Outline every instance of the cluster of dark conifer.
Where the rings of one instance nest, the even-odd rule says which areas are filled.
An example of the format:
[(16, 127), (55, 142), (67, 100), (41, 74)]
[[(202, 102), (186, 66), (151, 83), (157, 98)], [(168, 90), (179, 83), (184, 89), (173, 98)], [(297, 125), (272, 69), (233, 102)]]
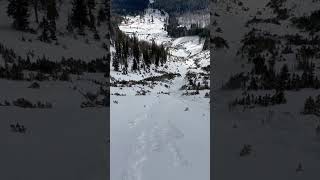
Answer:
[[(304, 88), (313, 88), (317, 89), (320, 88), (320, 81), (315, 74), (315, 65), (311, 59), (319, 57), (319, 42), (315, 41), (320, 37), (316, 36), (310, 39), (305, 39), (298, 35), (288, 35), (281, 37), (267, 33), (257, 33), (257, 29), (252, 29), (244, 38), (242, 41), (243, 45), (238, 53), (243, 57), (248, 57), (248, 62), (253, 64), (251, 72), (247, 74), (242, 73), (231, 77), (224, 87), (229, 89), (242, 88), (246, 87), (251, 90), (257, 90), (261, 89), (268, 90), (275, 89), (292, 90), (296, 90)], [(302, 71), (302, 73), (289, 72), (289, 67), (285, 64), (282, 65), (280, 72), (275, 72), (275, 65), (277, 61), (284, 61), (284, 54), (295, 54), (296, 60), (293, 70)], [(287, 42), (287, 45), (282, 45), (280, 40), (281, 38)], [(292, 49), (293, 45), (297, 47), (295, 53)]]
[(236, 98), (232, 103), (232, 105), (242, 105), (249, 106), (254, 105), (267, 106), (279, 104), (285, 104), (287, 101), (285, 95), (283, 91), (277, 91), (273, 94), (266, 94), (262, 96), (262, 95), (247, 94), (247, 95), (240, 98)]
[(313, 114), (319, 116), (320, 116), (320, 95), (318, 95), (318, 96), (314, 98), (315, 97), (309, 96), (305, 101), (303, 113), (306, 114)]
[[(38, 24), (38, 29), (41, 29), (41, 34), (39, 37), (40, 41), (49, 42), (57, 39), (56, 32), (56, 21), (59, 16), (59, 12), (57, 8), (56, 0), (36, 0), (32, 1), (26, 0), (8, 0), (7, 15), (13, 18), (13, 27), (18, 30), (27, 31), (31, 32), (36, 33), (36, 30), (29, 28), (30, 21), (29, 17), (31, 12), (29, 7), (33, 7), (34, 12), (35, 16), (35, 20)], [(73, 0), (71, 13), (68, 17), (68, 24), (66, 28), (70, 31), (77, 29), (78, 33), (82, 35), (86, 34), (84, 31), (85, 27), (87, 27), (94, 32), (96, 37), (98, 35), (97, 31), (96, 26), (98, 26), (103, 22), (108, 21), (109, 17), (108, 13), (110, 13), (110, 7), (109, 0), (105, 0), (103, 4), (98, 7), (99, 8), (96, 12), (97, 4), (95, 0)], [(40, 18), (39, 15), (39, 11), (43, 11), (45, 15)], [(58, 1), (61, 3), (63, 1)]]
[(184, 1), (178, 0), (169, 0), (171, 1), (165, 0), (157, 0), (151, 5), (155, 8), (158, 9), (162, 9), (169, 13), (170, 14), (179, 14), (187, 12), (193, 12), (199, 10), (207, 9), (208, 8), (209, 0), (182, 0)]
[(38, 101), (36, 103), (32, 103), (32, 102), (24, 98), (18, 98), (11, 103), (7, 100), (0, 102), (0, 106), (14, 106), (22, 108), (35, 108), (46, 109), (51, 108), (53, 107), (52, 103), (48, 102), (44, 102)]
[(135, 14), (142, 11), (146, 8), (147, 8), (149, 4), (149, 0), (111, 0), (112, 12), (119, 14)]
[[(223, 87), (226, 89), (238, 89), (240, 88), (248, 90), (275, 90), (277, 93), (271, 96), (266, 95), (263, 97), (249, 96), (238, 99), (233, 103), (243, 105), (258, 104), (263, 106), (277, 104), (286, 102), (284, 96), (284, 91), (289, 90), (297, 90), (305, 88), (309, 88), (320, 89), (320, 80), (316, 74), (316, 67), (313, 60), (320, 57), (320, 49), (319, 36), (315, 35), (308, 38), (303, 37), (300, 35), (288, 35), (280, 36), (266, 32), (261, 31), (253, 28), (250, 32), (245, 35), (242, 41), (242, 46), (238, 52), (238, 55), (248, 59), (248, 63), (252, 64), (252, 68), (250, 72), (246, 73), (239, 73), (231, 77)], [(282, 63), (279, 73), (277, 72), (275, 67), (277, 62), (278, 63), (286, 60), (288, 54), (294, 54), (296, 62), (292, 64), (291, 71), (286, 63)], [(315, 109), (310, 108), (310, 104), (317, 104), (312, 102), (310, 97), (306, 101), (307, 110), (303, 111), (307, 114), (314, 114)]]
[[(166, 63), (167, 59), (167, 54), (168, 56), (167, 49), (162, 45), (158, 45), (153, 41), (151, 43), (144, 41), (139, 41), (135, 36), (131, 37), (123, 33), (119, 30), (116, 31), (115, 48), (116, 51), (113, 57), (112, 64), (115, 71), (122, 71), (123, 74), (127, 74), (130, 67), (133, 71), (142, 70), (147, 71), (150, 69), (150, 65), (154, 64), (156, 67), (161, 66)], [(132, 61), (128, 60), (132, 58)]]
[(319, 31), (320, 29), (320, 24), (319, 20), (320, 16), (320, 10), (315, 10), (317, 11), (312, 12), (309, 16), (295, 17), (291, 19), (291, 21), (294, 25), (300, 29), (306, 30), (313, 34), (314, 33)]
[[(63, 58), (59, 61), (54, 61), (44, 56), (35, 58), (31, 55), (27, 55), (27, 58), (22, 57), (17, 55), (12, 49), (7, 48), (0, 43), (0, 53), (4, 61), (4, 67), (0, 67), (0, 78), (10, 79), (15, 80), (33, 80), (33, 79), (41, 81), (45, 80), (49, 80), (50, 78), (58, 80), (69, 80), (69, 74), (81, 74), (86, 72), (93, 73), (99, 72), (102, 73), (109, 74), (109, 56), (94, 59), (88, 62), (80, 59), (68, 58)], [(26, 77), (24, 71), (29, 71), (29, 77)], [(35, 61), (30, 60), (33, 57)]]

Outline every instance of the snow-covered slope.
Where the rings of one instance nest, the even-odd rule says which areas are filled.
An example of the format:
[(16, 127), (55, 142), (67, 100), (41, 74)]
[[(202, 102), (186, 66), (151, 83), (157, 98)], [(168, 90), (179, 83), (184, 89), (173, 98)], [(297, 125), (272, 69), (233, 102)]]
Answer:
[[(71, 10), (71, 1), (57, 1), (59, 16), (57, 20), (57, 40), (50, 43), (41, 42), (38, 38), (42, 30), (37, 30), (38, 24), (34, 22), (33, 10), (30, 6), (30, 27), (36, 30), (36, 34), (14, 30), (12, 26), (12, 19), (7, 16), (6, 12), (8, 0), (1, 0), (0, 5), (0, 42), (1, 46), (0, 57), (1, 78), (0, 83), (0, 112), (1, 116), (0, 127), (0, 146), (4, 148), (0, 150), (1, 167), (0, 179), (9, 180), (29, 179), (38, 180), (45, 179), (49, 180), (92, 179), (106, 179), (109, 159), (107, 139), (108, 131), (108, 108), (103, 104), (90, 106), (90, 96), (97, 98), (93, 101), (99, 102), (107, 96), (107, 80), (103, 72), (84, 72), (77, 74), (67, 72), (70, 79), (62, 81), (58, 78), (54, 78), (55, 74), (59, 76), (62, 72), (39, 73), (51, 68), (52, 64), (41, 68), (36, 65), (34, 70), (21, 69), (24, 75), (20, 80), (15, 80), (5, 73), (16, 64), (23, 68), (21, 61), (28, 58), (32, 64), (44, 56), (51, 62), (60, 65), (62, 57), (75, 59), (88, 63), (97, 58), (101, 58), (107, 55), (108, 51), (102, 47), (102, 43), (107, 43), (108, 39), (103, 38), (99, 41), (94, 40), (93, 33), (88, 30), (86, 37), (67, 32), (66, 27), (68, 14)], [(102, 25), (98, 28), (101, 38), (108, 32), (107, 25)], [(26, 128), (25, 133), (13, 131), (17, 124)], [(16, 55), (9, 62), (7, 53), (9, 50)], [(37, 103), (47, 103), (52, 105), (43, 107)], [(39, 20), (45, 13), (39, 10)], [(76, 65), (71, 63), (69, 67)]]
[[(210, 150), (209, 133), (210, 116), (209, 107), (209, 98), (205, 98), (205, 94), (209, 92), (209, 88), (202, 90), (196, 95), (185, 95), (190, 94), (196, 90), (180, 90), (188, 84), (187, 75), (194, 71), (202, 87), (205, 83), (208, 85), (209, 72), (202, 69), (209, 65), (210, 51), (202, 51), (204, 41), (195, 36), (191, 37), (183, 37), (175, 39), (169, 37), (164, 29), (165, 20), (168, 15), (157, 10), (148, 9), (144, 15), (134, 17), (128, 16), (118, 27), (129, 36), (135, 33), (138, 39), (150, 41), (154, 39), (157, 44), (164, 44), (169, 50), (168, 61), (162, 66), (156, 67), (152, 64), (149, 71), (143, 71), (139, 72), (129, 71), (127, 75), (115, 71), (111, 67), (111, 80), (113, 84), (111, 88), (111, 157), (111, 179), (139, 180), (158, 179), (209, 179), (209, 154)], [(118, 80), (125, 80), (129, 84), (120, 84)], [(160, 76), (159, 80), (146, 80)], [(142, 85), (136, 82), (145, 82)]]
[[(214, 36), (219, 36), (227, 41), (229, 48), (213, 48), (216, 66), (215, 77), (215, 99), (213, 139), (214, 145), (214, 167), (213, 178), (218, 179), (258, 179), (262, 180), (273, 179), (279, 180), (284, 179), (306, 179), (310, 180), (317, 179), (319, 170), (319, 161), (318, 150), (320, 146), (316, 128), (319, 123), (319, 117), (312, 115), (302, 115), (306, 97), (319, 95), (318, 90), (313, 88), (302, 88), (298, 90), (285, 90), (284, 95), (286, 99), (286, 103), (266, 106), (254, 105), (244, 106), (240, 105), (232, 106), (232, 102), (237, 98), (245, 97), (249, 94), (262, 95), (275, 93), (275, 89), (253, 90), (248, 89), (248, 85), (242, 86), (233, 90), (226, 90), (221, 88), (229, 80), (231, 76), (240, 73), (253, 75), (254, 63), (249, 61), (250, 56), (237, 54), (244, 44), (245, 35), (255, 28), (256, 32), (261, 32), (261, 37), (270, 37), (276, 41), (276, 51), (280, 52), (274, 56), (275, 62), (274, 69), (277, 74), (284, 64), (288, 65), (289, 73), (301, 74), (302, 72), (296, 69), (298, 49), (302, 47), (294, 43), (289, 44), (293, 52), (288, 54), (283, 53), (288, 41), (284, 35), (300, 35), (309, 39), (312, 37), (309, 33), (295, 27), (291, 22), (291, 18), (309, 14), (313, 11), (319, 9), (320, 3), (312, 0), (300, 1), (293, 0), (275, 1), (284, 3), (276, 7), (282, 10), (287, 8), (289, 18), (280, 18), (274, 9), (267, 5), (271, 0), (256, 1), (252, 0), (231, 1), (218, 1), (212, 5), (212, 17)], [(271, 67), (267, 62), (271, 59), (266, 50), (259, 54), (265, 58), (267, 67)], [(315, 64), (315, 75), (319, 77), (319, 61), (311, 59)], [(240, 153), (248, 150), (250, 152), (244, 155)], [(319, 31), (314, 34), (319, 36)], [(218, 26), (221, 30), (217, 30)]]

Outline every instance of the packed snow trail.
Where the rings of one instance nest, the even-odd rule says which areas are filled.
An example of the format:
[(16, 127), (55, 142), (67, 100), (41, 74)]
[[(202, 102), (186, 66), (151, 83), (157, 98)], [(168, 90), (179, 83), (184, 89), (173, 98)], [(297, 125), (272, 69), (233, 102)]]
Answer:
[[(209, 156), (210, 124), (209, 100), (203, 97), (202, 91), (200, 96), (183, 96), (184, 91), (179, 89), (186, 83), (185, 77), (190, 67), (194, 65), (194, 61), (197, 56), (202, 57), (202, 50), (203, 42), (199, 41), (198, 37), (184, 37), (176, 39), (170, 38), (162, 28), (166, 14), (161, 15), (159, 11), (148, 9), (144, 18), (132, 17), (127, 18), (128, 23), (124, 23), (120, 25), (120, 29), (129, 35), (135, 32), (139, 39), (151, 41), (153, 38), (157, 44), (164, 44), (169, 47), (171, 56), (168, 61), (168, 67), (167, 71), (182, 74), (168, 82), (169, 88), (164, 90), (170, 94), (157, 94), (157, 90), (163, 90), (162, 85), (151, 90), (151, 92), (144, 96), (137, 96), (133, 93), (131, 88), (126, 88), (111, 87), (111, 93), (118, 92), (125, 92), (127, 96), (111, 96), (111, 180), (174, 180), (178, 179), (191, 180), (198, 179), (205, 180), (209, 180)], [(149, 17), (153, 17), (154, 22), (148, 21)], [(129, 77), (119, 77), (118, 78), (126, 79)], [(115, 73), (111, 72), (114, 77), (116, 77)]]
[[(173, 96), (162, 95), (152, 97), (153, 102), (149, 101), (149, 105), (145, 108), (144, 113), (137, 117), (139, 120), (134, 126), (130, 125), (130, 120), (127, 121), (127, 128), (125, 122), (116, 122), (112, 121), (119, 112), (111, 112), (112, 125), (111, 132), (111, 159), (115, 158), (113, 155), (117, 153), (113, 152), (129, 148), (128, 157), (124, 160), (126, 165), (121, 173), (125, 180), (155, 179), (155, 177), (167, 179), (190, 179), (195, 179), (202, 175), (204, 179), (208, 179), (209, 165), (209, 110), (202, 107), (196, 102)], [(137, 106), (143, 107), (142, 103), (133, 103)], [(125, 135), (128, 139), (124, 140), (119, 138)], [(118, 144), (118, 141), (129, 144), (121, 144), (122, 148)], [(120, 99), (118, 105), (126, 103)], [(115, 163), (120, 163), (111, 161), (111, 169)], [(142, 102), (141, 97), (137, 97), (136, 100)], [(187, 106), (190, 111), (184, 111)], [(116, 128), (120, 128), (123, 130), (119, 132)], [(114, 127), (117, 125), (125, 127)]]

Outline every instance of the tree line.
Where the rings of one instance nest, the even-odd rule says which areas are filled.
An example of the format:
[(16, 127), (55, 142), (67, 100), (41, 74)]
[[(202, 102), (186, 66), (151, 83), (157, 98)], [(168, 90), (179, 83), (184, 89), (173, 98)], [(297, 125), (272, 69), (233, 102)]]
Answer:
[(258, 105), (266, 107), (267, 106), (281, 104), (285, 104), (287, 101), (285, 95), (283, 91), (277, 91), (273, 94), (266, 94), (262, 96), (262, 95), (247, 94), (246, 96), (239, 98), (237, 98), (231, 103), (233, 106), (238, 105), (249, 106), (254, 105)]
[(318, 95), (318, 96), (314, 98), (315, 97), (310, 96), (307, 98), (306, 98), (303, 111), (302, 113), (308, 115), (306, 114), (311, 114), (315, 115), (320, 116), (320, 95)]
[(162, 9), (169, 13), (170, 14), (181, 14), (187, 12), (191, 12), (199, 10), (207, 9), (209, 5), (209, 0), (182, 0), (184, 1), (178, 0), (169, 0), (171, 1), (165, 0), (156, 0), (152, 5), (153, 8)]
[[(77, 74), (79, 75), (86, 72), (91, 73), (98, 73), (96, 72), (105, 73), (106, 78), (109, 73), (109, 67), (110, 57), (108, 56), (103, 57), (94, 59), (88, 62), (80, 59), (62, 57), (62, 58), (59, 62), (51, 60), (45, 56), (36, 58), (34, 61), (29, 60), (32, 58), (29, 55), (25, 58), (17, 55), (13, 50), (6, 47), (0, 44), (0, 54), (4, 60), (4, 67), (0, 67), (0, 78), (10, 79), (15, 80), (26, 80), (35, 79), (40, 81), (45, 80), (49, 80), (49, 77), (60, 80), (69, 80), (69, 74)], [(37, 72), (36, 75), (29, 75), (29, 78), (25, 78), (24, 71)]]
[(150, 43), (145, 41), (139, 41), (136, 36), (130, 37), (119, 30), (117, 30), (114, 42), (115, 50), (116, 50), (112, 60), (112, 65), (115, 71), (120, 71), (124, 74), (128, 73), (129, 67), (133, 71), (137, 71), (141, 70), (148, 71), (153, 63), (157, 67), (162, 65), (166, 63), (167, 59), (167, 49), (162, 45), (157, 45), (154, 40)]
[[(29, 17), (31, 12), (29, 7), (33, 7), (35, 18), (36, 23), (38, 23), (38, 27), (41, 31), (41, 35), (38, 37), (42, 41), (48, 42), (51, 40), (56, 40), (56, 21), (59, 16), (59, 9), (58, 11), (56, 0), (35, 0), (31, 1), (27, 0), (8, 0), (7, 12), (8, 16), (13, 18), (13, 27), (18, 30), (25, 31), (36, 32), (29, 27), (30, 21)], [(103, 0), (102, 4), (100, 4), (96, 12), (97, 4), (96, 0), (73, 0), (71, 14), (67, 17), (68, 23), (67, 27), (66, 27), (68, 31), (72, 31), (77, 30), (79, 34), (84, 35), (84, 31), (85, 27), (87, 27), (94, 32), (96, 32), (96, 26), (98, 26), (103, 22), (108, 21), (110, 14), (110, 4), (109, 0)], [(41, 20), (39, 20), (39, 11), (42, 10), (45, 12)]]

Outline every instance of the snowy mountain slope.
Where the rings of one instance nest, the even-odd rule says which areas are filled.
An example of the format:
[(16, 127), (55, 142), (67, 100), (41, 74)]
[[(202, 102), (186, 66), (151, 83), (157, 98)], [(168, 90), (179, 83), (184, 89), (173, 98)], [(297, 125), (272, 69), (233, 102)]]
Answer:
[[(267, 0), (259, 1), (245, 0), (241, 1), (220, 1), (212, 6), (213, 14), (212, 18), (214, 35), (225, 39), (230, 48), (213, 48), (216, 66), (215, 81), (215, 103), (214, 140), (215, 144), (214, 155), (214, 179), (232, 179), (240, 177), (246, 179), (317, 179), (319, 158), (317, 151), (320, 147), (318, 142), (317, 127), (319, 123), (317, 115), (303, 115), (305, 101), (308, 96), (315, 96), (320, 95), (315, 87), (303, 87), (296, 90), (290, 88), (289, 81), (284, 82), (289, 85), (283, 89), (285, 102), (259, 106), (259, 99), (247, 105), (232, 104), (238, 100), (247, 96), (251, 99), (276, 93), (276, 88), (262, 89), (260, 85), (263, 80), (259, 79), (263, 74), (257, 74), (258, 65), (254, 64), (253, 60), (260, 55), (265, 61), (267, 69), (273, 69), (276, 74), (280, 73), (286, 63), (291, 78), (294, 73), (299, 75), (308, 70), (297, 69), (303, 46), (317, 48), (318, 44), (311, 44), (312, 35), (308, 32), (298, 28), (292, 23), (292, 18), (310, 14), (311, 12), (319, 9), (319, 3), (315, 1), (271, 1)], [(243, 72), (243, 77), (249, 77), (248, 82), (237, 86), (236, 81), (241, 82), (241, 78), (235, 78), (234, 87), (227, 90), (220, 88), (230, 81), (230, 77)], [(260, 41), (264, 43), (274, 42), (274, 48), (265, 48), (250, 55), (250, 44), (257, 49), (264, 46), (255, 42)], [(314, 72), (315, 76), (319, 77), (317, 56), (307, 59), (315, 64)], [(258, 85), (257, 90), (252, 89), (252, 77), (256, 77)], [(290, 42), (290, 37), (299, 37), (295, 35), (308, 39), (306, 41), (300, 40)], [(272, 8), (267, 3), (284, 2)], [(257, 37), (252, 43), (248, 39)], [(273, 79), (274, 83), (278, 81), (278, 76)], [(274, 62), (274, 66), (270, 66), (269, 61)], [(285, 49), (293, 52), (286, 53)], [(300, 77), (302, 82), (307, 80)], [(244, 47), (245, 41), (249, 44)], [(216, 29), (220, 27), (220, 32)], [(320, 34), (315, 31), (315, 35)], [(249, 37), (246, 41), (245, 36)], [(245, 50), (241, 51), (243, 46)]]
[[(196, 37), (183, 37), (176, 39), (169, 37), (164, 29), (165, 20), (167, 15), (157, 10), (148, 9), (143, 17), (137, 17), (126, 16), (124, 21), (119, 26), (120, 30), (131, 36), (134, 32), (138, 39), (148, 41), (154, 40), (159, 45), (164, 44), (169, 52), (167, 62), (162, 66), (157, 67), (152, 64), (150, 70), (137, 72), (129, 70), (128, 74), (114, 71), (111, 66), (111, 123), (111, 179), (141, 180), (146, 179), (209, 179), (209, 122), (210, 118), (209, 109), (209, 99), (204, 97), (206, 93), (209, 93), (209, 89), (200, 90), (198, 95), (185, 95), (196, 90), (180, 90), (188, 84), (188, 74), (194, 71), (199, 78), (197, 82), (210, 84), (207, 79), (202, 82), (204, 77), (209, 77), (209, 72), (202, 69), (210, 64), (210, 51), (202, 51), (204, 41)], [(126, 83), (119, 83), (119, 80), (125, 80)], [(129, 62), (133, 61), (129, 57)]]
[[(12, 18), (8, 17), (6, 12), (8, 0), (1, 0), (0, 5), (0, 50), (0, 77), (1, 94), (0, 98), (1, 130), (0, 146), (4, 148), (0, 151), (1, 163), (0, 161), (1, 172), (0, 179), (18, 180), (23, 179), (53, 179), (106, 179), (109, 159), (107, 139), (109, 123), (107, 117), (109, 109), (103, 102), (109, 93), (105, 73), (92, 66), (92, 72), (78, 67), (89, 67), (96, 58), (100, 59), (107, 56), (108, 50), (102, 47), (102, 43), (108, 43), (108, 39), (103, 38), (108, 32), (107, 25), (101, 25), (98, 29), (101, 37), (100, 41), (95, 40), (92, 32), (86, 29), (87, 35), (83, 36), (67, 32), (66, 26), (68, 14), (71, 10), (71, 1), (57, 1), (59, 16), (56, 22), (57, 26), (57, 41), (46, 43), (39, 40), (41, 31), (34, 19), (34, 14), (30, 6), (30, 28), (34, 29), (35, 33), (18, 31), (12, 28)], [(39, 10), (39, 20), (44, 15), (45, 11)], [(18, 131), (20, 126), (25, 126), (25, 133)]]
[(164, 24), (166, 23), (168, 16), (168, 14), (162, 11), (153, 9), (146, 9), (145, 15), (141, 16), (126, 16), (124, 21), (119, 25), (119, 29), (131, 35), (135, 35), (141, 40), (146, 40), (148, 41), (155, 40), (156, 43), (160, 44), (171, 40), (170, 36), (169, 38), (167, 34), (167, 33), (164, 29)]
[[(13, 30), (11, 27), (12, 22), (11, 18), (7, 16), (6, 9), (8, 2), (4, 0), (0, 2), (0, 7), (3, 7), (4, 10), (0, 12), (0, 26), (1, 42), (9, 48), (14, 48), (18, 54), (24, 57), (27, 53), (32, 52), (36, 55), (41, 57), (44, 55), (50, 57), (55, 61), (60, 61), (62, 56), (63, 57), (67, 58), (71, 57), (76, 58), (80, 58), (86, 60), (90, 60), (96, 58), (101, 57), (106, 55), (106, 50), (102, 46), (103, 43), (107, 43), (107, 39), (103, 39), (107, 32), (108, 27), (104, 24), (97, 28), (99, 33), (102, 40), (100, 41), (96, 41), (93, 36), (95, 35), (91, 31), (87, 30), (87, 36), (83, 37), (78, 35), (69, 33), (66, 28), (67, 26), (67, 18), (71, 11), (72, 7), (71, 0), (66, 1), (62, 1), (61, 4), (57, 3), (57, 7), (59, 12), (59, 17), (56, 22), (58, 31), (57, 35), (58, 41), (50, 43), (41, 42), (38, 38), (40, 35), (40, 30), (35, 34)], [(30, 27), (36, 30), (38, 29), (38, 24), (34, 20), (34, 14), (30, 7)], [(44, 12), (39, 11), (39, 17), (42, 18)], [(98, 1), (97, 10), (99, 6), (100, 2)]]

